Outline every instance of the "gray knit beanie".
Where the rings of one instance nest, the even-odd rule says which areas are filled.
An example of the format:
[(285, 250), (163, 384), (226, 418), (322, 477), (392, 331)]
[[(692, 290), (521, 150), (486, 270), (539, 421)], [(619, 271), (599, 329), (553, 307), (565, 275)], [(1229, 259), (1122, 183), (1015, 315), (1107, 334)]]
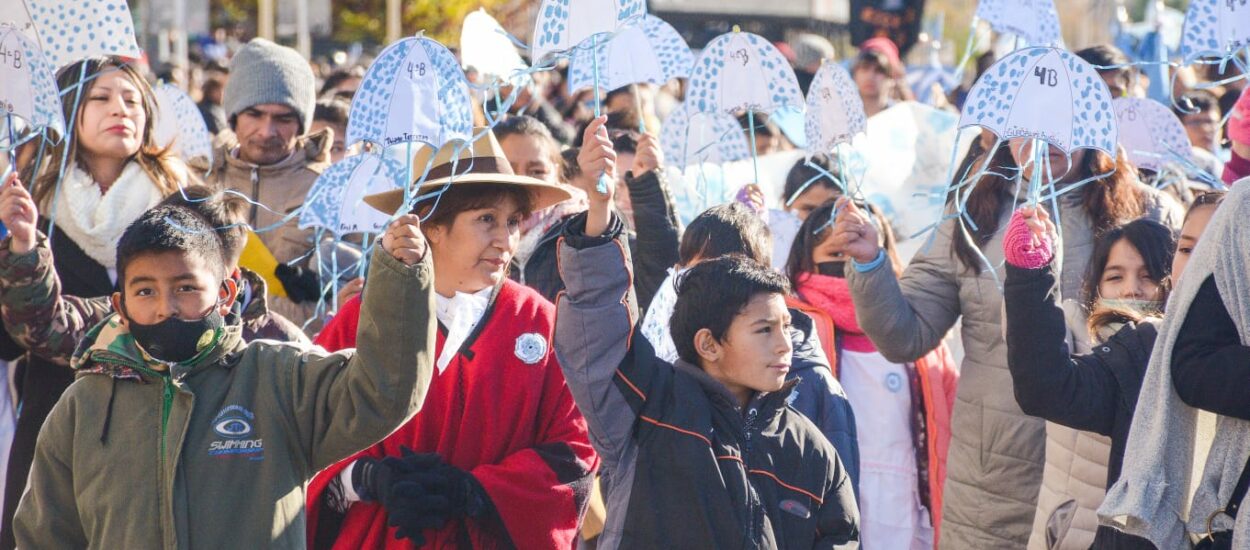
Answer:
[(808, 33), (801, 33), (792, 43), (792, 48), (795, 54), (795, 66), (801, 69), (806, 69), (811, 66), (819, 65), (823, 59), (835, 57), (834, 45), (827, 39), (819, 35)]
[(229, 78), (224, 92), (223, 107), (232, 123), (235, 115), (248, 108), (263, 104), (283, 104), (295, 110), (301, 118), (302, 131), (307, 132), (311, 125), (315, 104), (315, 78), (308, 62), (297, 51), (262, 38), (255, 38), (234, 54), (229, 67)]

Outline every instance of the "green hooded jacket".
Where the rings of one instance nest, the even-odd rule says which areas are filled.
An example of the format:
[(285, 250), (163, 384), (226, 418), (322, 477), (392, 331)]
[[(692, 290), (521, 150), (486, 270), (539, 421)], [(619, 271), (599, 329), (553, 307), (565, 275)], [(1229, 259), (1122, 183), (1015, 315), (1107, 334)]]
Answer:
[(19, 503), (14, 525), (19, 548), (301, 548), (305, 547), (304, 485), (316, 472), (384, 438), (419, 410), (432, 376), (435, 340), (432, 267), (428, 258), (415, 266), (404, 266), (378, 247), (373, 256), (360, 319), (357, 350), (334, 353), (264, 340), (243, 344), (237, 324), (220, 329), (196, 358), (167, 368), (145, 356), (116, 316), (111, 317), (88, 333), (71, 364), (80, 374), (53, 409), (39, 435), (27, 490)]

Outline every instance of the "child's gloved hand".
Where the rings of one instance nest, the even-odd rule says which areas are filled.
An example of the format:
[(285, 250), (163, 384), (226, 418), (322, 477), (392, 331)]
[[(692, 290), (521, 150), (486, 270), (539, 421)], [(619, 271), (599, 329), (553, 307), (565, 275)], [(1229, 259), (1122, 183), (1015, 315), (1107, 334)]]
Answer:
[(427, 244), (420, 229), (420, 217), (414, 214), (405, 214), (394, 221), (388, 226), (382, 240), (382, 248), (395, 259), (409, 266), (414, 265), (423, 259), (426, 252)]
[(1027, 269), (1038, 269), (1048, 264), (1052, 258), (1056, 229), (1045, 209), (1033, 206), (1025, 206), (1017, 210), (1012, 216), (1005, 233), (1003, 243), (1005, 259), (1014, 266)]
[(31, 196), (23, 186), (14, 171), (7, 177), (0, 192), (0, 220), (11, 233), (10, 251), (16, 254), (25, 254), (35, 247), (37, 234), (36, 223), (38, 216), (37, 208)]

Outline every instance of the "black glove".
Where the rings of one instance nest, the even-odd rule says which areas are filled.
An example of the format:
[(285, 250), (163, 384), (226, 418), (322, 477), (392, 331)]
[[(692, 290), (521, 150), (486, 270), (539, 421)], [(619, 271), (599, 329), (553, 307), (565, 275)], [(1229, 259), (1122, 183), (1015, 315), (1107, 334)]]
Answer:
[(351, 479), (353, 488), (363, 501), (377, 502), (388, 508), (395, 493), (396, 481), (403, 476), (427, 469), (440, 461), (437, 456), (418, 455), (405, 447), (401, 447), (404, 457), (387, 457), (380, 459), (366, 457), (357, 460), (353, 468)]
[(439, 455), (433, 453), (421, 454), (412, 454), (406, 449), (402, 449), (406, 453), (402, 459), (413, 468), (393, 478), (392, 493), (388, 507), (388, 524), (397, 528), (396, 538), (409, 538), (418, 546), (424, 545), (424, 538), (421, 534), (424, 530), (440, 528), (453, 518), (476, 517), (488, 508), (489, 498), (474, 476), (470, 473), (445, 463)]
[(321, 291), (320, 281), (317, 272), (302, 266), (291, 266), (280, 262), (275, 269), (274, 274), (286, 291), (287, 297), (296, 303), (315, 302), (320, 299)]

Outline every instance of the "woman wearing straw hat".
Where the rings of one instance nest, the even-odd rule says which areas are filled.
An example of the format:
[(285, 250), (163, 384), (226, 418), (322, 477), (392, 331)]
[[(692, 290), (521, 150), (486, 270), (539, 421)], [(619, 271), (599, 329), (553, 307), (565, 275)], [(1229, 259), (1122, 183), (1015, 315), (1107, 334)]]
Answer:
[[(589, 443), (586, 424), (572, 399), (549, 344), (555, 317), (554, 306), (533, 290), (507, 279), (507, 267), (518, 245), (521, 222), (531, 212), (568, 199), (572, 195), (562, 187), (514, 173), (495, 137), (488, 131), (470, 146), (445, 146), (436, 153), (425, 183), (411, 195), (442, 193), (417, 202), (413, 210), (424, 218), (422, 229), (433, 253), (438, 320), (437, 367), (426, 408), (387, 439), (318, 475), (309, 489), (309, 532), (311, 545), (318, 548), (409, 548), (407, 538), (418, 547), (467, 547), (572, 548), (598, 459)], [(349, 301), (321, 334), (317, 343), (330, 350), (353, 347), (359, 318), (359, 298)], [(405, 208), (402, 189), (365, 198), (372, 207), (390, 213)], [(428, 166), (429, 149), (421, 149), (412, 164)]]

